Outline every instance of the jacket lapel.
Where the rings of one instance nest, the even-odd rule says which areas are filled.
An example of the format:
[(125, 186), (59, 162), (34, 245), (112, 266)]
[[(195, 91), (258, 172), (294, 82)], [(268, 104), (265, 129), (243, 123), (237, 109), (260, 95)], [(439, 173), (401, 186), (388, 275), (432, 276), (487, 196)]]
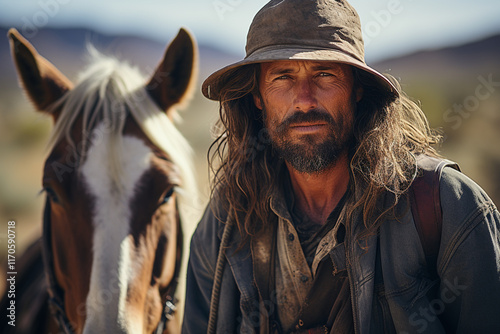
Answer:
[[(350, 285), (352, 306), (353, 311), (355, 334), (369, 333), (370, 329), (374, 284), (376, 253), (378, 239), (376, 235), (371, 236), (363, 240), (359, 238), (362, 233), (366, 231), (362, 218), (362, 213), (360, 209), (356, 209), (353, 215), (352, 224), (347, 228), (348, 232), (345, 239), (347, 267)], [(359, 198), (359, 191), (355, 191), (355, 197)]]
[[(254, 282), (254, 277), (252, 259), (250, 247), (244, 247), (238, 251), (238, 246), (241, 239), (240, 234), (235, 229), (232, 240), (226, 251), (226, 256), (229, 266), (224, 270), (231, 270), (233, 276), (240, 294), (240, 304), (242, 315), (240, 332), (245, 333), (253, 333), (255, 325), (256, 319), (255, 315), (259, 315), (259, 302), (258, 292)], [(224, 313), (220, 310), (219, 315)]]

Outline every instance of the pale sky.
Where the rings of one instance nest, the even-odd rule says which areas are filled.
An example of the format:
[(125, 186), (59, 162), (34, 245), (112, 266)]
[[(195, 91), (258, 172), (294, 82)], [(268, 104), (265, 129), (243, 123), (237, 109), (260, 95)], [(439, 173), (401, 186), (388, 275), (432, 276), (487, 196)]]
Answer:
[[(15, 26), (22, 32), (47, 26), (91, 28), (103, 33), (116, 34), (124, 33), (145, 36), (164, 42), (170, 41), (180, 26), (186, 27), (194, 33), (200, 44), (207, 44), (228, 50), (243, 57), (247, 30), (254, 15), (267, 1), (263, 0), (106, 0), (0, 0), (0, 25), (7, 27)], [(500, 32), (500, 1), (496, 0), (409, 0), (350, 0), (361, 17), (366, 47), (366, 54), (368, 62), (399, 55), (422, 49), (458, 44)]]

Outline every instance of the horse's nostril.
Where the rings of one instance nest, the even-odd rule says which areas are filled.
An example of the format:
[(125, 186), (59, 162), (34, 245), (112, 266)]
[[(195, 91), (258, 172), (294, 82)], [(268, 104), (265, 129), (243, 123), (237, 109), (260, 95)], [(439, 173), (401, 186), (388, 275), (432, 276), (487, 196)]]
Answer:
[(165, 235), (161, 235), (159, 239), (156, 251), (151, 280), (151, 285), (154, 285), (161, 276), (163, 271), (165, 254), (166, 251), (167, 239)]

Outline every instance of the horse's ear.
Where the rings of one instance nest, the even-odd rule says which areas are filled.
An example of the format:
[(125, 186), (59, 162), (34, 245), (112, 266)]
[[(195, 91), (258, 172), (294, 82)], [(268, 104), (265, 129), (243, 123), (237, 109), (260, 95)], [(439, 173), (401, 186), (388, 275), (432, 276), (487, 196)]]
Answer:
[(62, 96), (67, 91), (73, 88), (73, 84), (58, 69), (42, 56), (38, 54), (36, 50), (17, 30), (12, 28), (8, 32), (8, 36), (10, 40), (10, 45), (13, 58), (15, 62), (20, 81), (30, 99), (38, 110), (43, 111), (52, 103)]
[(162, 110), (169, 111), (173, 105), (183, 104), (190, 99), (193, 93), (198, 70), (198, 52), (196, 42), (189, 32), (181, 28), (175, 38), (170, 44), (165, 52), (163, 59), (158, 66), (155, 72), (146, 86), (146, 89), (152, 98)]

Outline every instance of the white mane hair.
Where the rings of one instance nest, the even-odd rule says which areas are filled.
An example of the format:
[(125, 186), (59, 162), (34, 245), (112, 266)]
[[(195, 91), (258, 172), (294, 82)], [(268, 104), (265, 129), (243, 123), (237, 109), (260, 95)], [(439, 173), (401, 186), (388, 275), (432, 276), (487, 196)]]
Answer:
[[(47, 111), (52, 112), (60, 108), (58, 119), (53, 130), (48, 145), (51, 150), (60, 140), (65, 139), (77, 155), (81, 167), (90, 142), (99, 140), (98, 136), (90, 137), (99, 124), (104, 123), (104, 127), (109, 134), (109, 155), (112, 181), (118, 192), (123, 183), (119, 155), (121, 151), (121, 137), (128, 111), (130, 113), (147, 137), (157, 146), (166, 153), (177, 167), (180, 174), (182, 185), (181, 189), (177, 189), (184, 214), (188, 212), (186, 206), (192, 209), (196, 208), (195, 202), (198, 198), (198, 194), (192, 164), (192, 149), (186, 140), (163, 110), (161, 110), (146, 91), (145, 87), (146, 79), (137, 68), (131, 66), (112, 57), (104, 56), (94, 48), (90, 46), (89, 51), (90, 62), (87, 68), (79, 75), (77, 83), (73, 89), (69, 91), (51, 106)], [(75, 143), (71, 137), (71, 130), (80, 114), (82, 118), (82, 139), (81, 143)]]

